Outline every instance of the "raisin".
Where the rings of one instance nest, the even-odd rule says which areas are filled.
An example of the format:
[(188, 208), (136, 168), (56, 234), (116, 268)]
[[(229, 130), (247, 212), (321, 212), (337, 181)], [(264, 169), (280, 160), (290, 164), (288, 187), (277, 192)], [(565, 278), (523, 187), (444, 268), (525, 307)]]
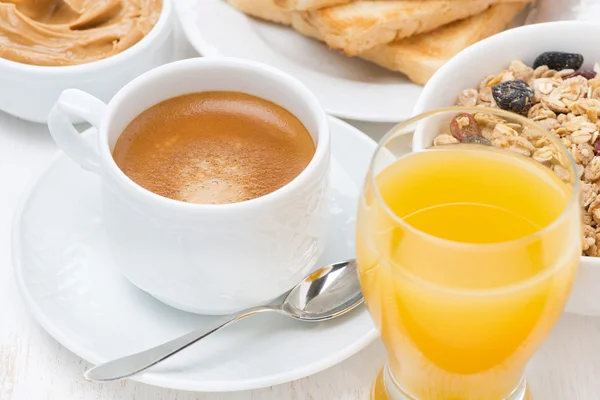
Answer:
[(534, 95), (534, 91), (529, 84), (522, 80), (517, 79), (500, 83), (492, 87), (492, 95), (497, 104), (501, 109), (513, 112), (522, 115), (526, 115), (532, 106)]
[(478, 144), (491, 146), (493, 144), (486, 138), (482, 137), (468, 136), (463, 139), (462, 142), (463, 143)]
[(450, 131), (453, 137), (462, 142), (466, 137), (477, 137), (481, 136), (481, 132), (480, 128), (472, 114), (466, 113), (460, 113), (453, 118), (450, 124)]
[(600, 139), (597, 139), (594, 143), (593, 145), (596, 155), (600, 155)]
[(543, 53), (537, 57), (534, 63), (534, 68), (545, 65), (554, 70), (559, 71), (566, 69), (572, 69), (576, 70), (580, 69), (584, 62), (584, 58), (581, 54), (560, 52), (553, 51)]
[(564, 78), (567, 79), (579, 76), (581, 76), (589, 80), (594, 79), (596, 76), (596, 72), (592, 70), (580, 70)]

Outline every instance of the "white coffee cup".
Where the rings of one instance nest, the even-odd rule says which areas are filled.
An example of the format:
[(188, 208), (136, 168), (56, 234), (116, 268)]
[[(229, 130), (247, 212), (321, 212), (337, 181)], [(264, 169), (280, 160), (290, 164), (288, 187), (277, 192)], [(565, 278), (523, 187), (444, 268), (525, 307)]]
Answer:
[[(72, 89), (64, 91), (49, 115), (48, 123), (51, 134), (61, 149), (81, 166), (100, 175), (103, 183), (102, 197), (104, 222), (111, 252), (122, 273), (135, 285), (171, 306), (187, 311), (205, 314), (224, 314), (267, 302), (286, 292), (311, 271), (324, 248), (326, 221), (326, 197), (330, 156), (330, 134), (326, 114), (313, 94), (296, 79), (278, 70), (258, 63), (230, 58), (190, 59), (161, 66), (138, 77), (121, 89), (107, 105), (87, 93)], [(162, 197), (137, 185), (120, 170), (111, 154), (118, 138), (128, 124), (142, 112), (157, 103), (184, 94), (204, 91), (231, 91), (247, 93), (276, 103), (291, 112), (304, 124), (315, 142), (316, 151), (312, 160), (303, 172), (287, 185), (262, 197), (239, 203), (216, 205), (191, 204)], [(70, 122), (71, 117), (81, 117), (98, 129), (98, 149), (83, 140)]]

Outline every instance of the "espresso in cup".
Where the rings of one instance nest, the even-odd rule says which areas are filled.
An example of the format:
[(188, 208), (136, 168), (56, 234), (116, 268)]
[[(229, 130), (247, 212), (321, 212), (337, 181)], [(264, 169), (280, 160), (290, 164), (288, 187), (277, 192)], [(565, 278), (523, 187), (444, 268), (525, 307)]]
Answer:
[(302, 172), (310, 162), (315, 152), (315, 145), (309, 132), (299, 119), (285, 109), (271, 102), (251, 95), (238, 92), (212, 91), (178, 96), (159, 103), (142, 112), (127, 126), (114, 147), (113, 156), (117, 164), (126, 175), (139, 185), (161, 196), (186, 202), (205, 204), (223, 204), (240, 202), (260, 197), (279, 189), (290, 182)]
[[(314, 268), (325, 247), (327, 238), (330, 138), (328, 117), (313, 94), (296, 79), (271, 67), (249, 61), (222, 57), (183, 60), (164, 65), (140, 76), (125, 86), (107, 104), (82, 91), (71, 89), (63, 92), (48, 117), (50, 131), (59, 146), (76, 162), (102, 179), (100, 194), (102, 199), (101, 220), (112, 259), (126, 278), (136, 286), (164, 303), (185, 311), (213, 315), (228, 314), (270, 302), (292, 288)], [(97, 129), (98, 144), (94, 147), (71, 123), (78, 118), (88, 121)], [(234, 203), (228, 205), (200, 206), (192, 202)]]

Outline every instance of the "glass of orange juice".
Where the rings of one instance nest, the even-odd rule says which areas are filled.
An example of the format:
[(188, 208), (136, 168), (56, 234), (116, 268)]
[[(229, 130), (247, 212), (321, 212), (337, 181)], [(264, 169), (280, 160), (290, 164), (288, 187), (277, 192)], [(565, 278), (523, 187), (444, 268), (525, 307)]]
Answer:
[[(384, 137), (376, 150), (360, 201), (357, 225), (357, 256), (361, 283), (368, 309), (386, 347), (388, 360), (373, 388), (372, 399), (433, 400), (521, 400), (527, 395), (524, 373), (527, 362), (541, 345), (560, 316), (571, 289), (581, 252), (581, 223), (578, 196), (578, 177), (572, 157), (559, 139), (524, 117), (496, 109), (456, 107), (430, 112), (400, 124)], [(403, 134), (416, 133), (437, 136), (431, 149), (402, 156), (400, 151)]]

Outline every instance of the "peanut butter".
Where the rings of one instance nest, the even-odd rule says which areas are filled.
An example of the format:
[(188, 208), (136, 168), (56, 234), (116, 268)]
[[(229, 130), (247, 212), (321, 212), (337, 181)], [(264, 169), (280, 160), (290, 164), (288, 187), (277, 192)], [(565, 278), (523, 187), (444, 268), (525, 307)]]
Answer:
[(87, 63), (110, 57), (125, 50), (140, 41), (154, 26), (159, 18), (162, 6), (162, 0), (0, 0), (0, 57), (25, 64), (48, 66), (63, 66)]

